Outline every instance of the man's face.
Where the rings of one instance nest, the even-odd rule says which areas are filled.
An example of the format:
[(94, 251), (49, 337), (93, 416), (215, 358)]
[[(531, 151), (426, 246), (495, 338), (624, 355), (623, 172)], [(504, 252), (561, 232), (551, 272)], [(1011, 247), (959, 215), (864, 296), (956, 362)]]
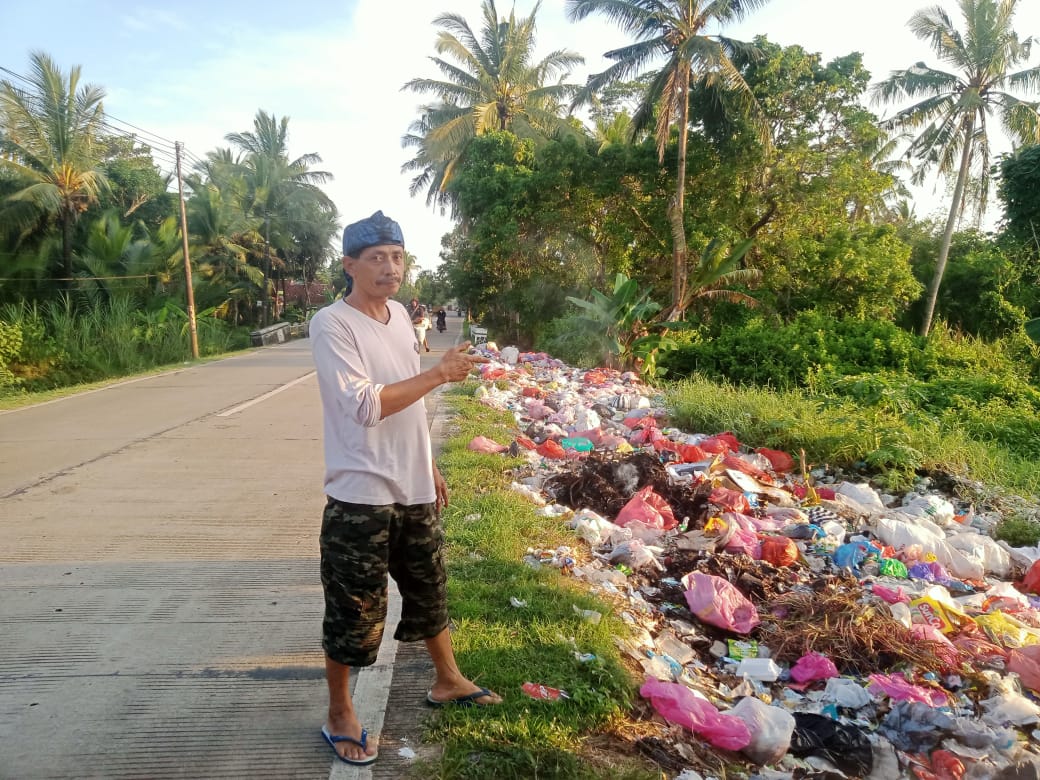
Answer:
[(361, 250), (357, 258), (344, 256), (342, 260), (343, 268), (354, 278), (354, 287), (369, 297), (382, 298), (389, 298), (396, 294), (402, 282), (405, 264), (403, 247), (396, 245), (378, 245)]

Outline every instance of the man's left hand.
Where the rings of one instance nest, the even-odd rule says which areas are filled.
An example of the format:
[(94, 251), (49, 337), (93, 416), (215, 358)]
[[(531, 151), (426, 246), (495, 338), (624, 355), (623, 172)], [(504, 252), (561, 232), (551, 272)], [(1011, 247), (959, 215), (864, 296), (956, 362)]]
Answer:
[(433, 466), (433, 475), (435, 487), (436, 499), (436, 508), (438, 513), (448, 506), (448, 489), (447, 484), (435, 463)]

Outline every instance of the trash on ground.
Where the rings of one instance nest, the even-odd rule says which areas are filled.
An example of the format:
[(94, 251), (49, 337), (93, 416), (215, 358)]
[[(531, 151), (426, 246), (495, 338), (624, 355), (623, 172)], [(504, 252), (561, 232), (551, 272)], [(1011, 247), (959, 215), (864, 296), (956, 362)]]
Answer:
[[(515, 459), (511, 487), (574, 532), (574, 546), (528, 550), (522, 561), (533, 568), (551, 567), (584, 582), (628, 629), (614, 640), (626, 658), (646, 675), (639, 692), (660, 723), (660, 734), (638, 740), (638, 749), (682, 780), (720, 776), (736, 761), (746, 764), (746, 776), (766, 780), (803, 777), (938, 778), (1040, 777), (1040, 549), (1012, 548), (989, 535), (1001, 517), (999, 506), (974, 506), (956, 497), (957, 479), (933, 473), (903, 496), (882, 493), (860, 476), (809, 464), (759, 442), (741, 442), (729, 431), (686, 432), (673, 427), (659, 395), (630, 372), (574, 369), (545, 354), (486, 348), (478, 401), (513, 414), (518, 427), (509, 446), (477, 436), (470, 449)], [(568, 698), (565, 691), (525, 682), (528, 697), (555, 701)], [(574, 619), (599, 623), (605, 615), (573, 605)], [(593, 660), (573, 646), (576, 661)]]

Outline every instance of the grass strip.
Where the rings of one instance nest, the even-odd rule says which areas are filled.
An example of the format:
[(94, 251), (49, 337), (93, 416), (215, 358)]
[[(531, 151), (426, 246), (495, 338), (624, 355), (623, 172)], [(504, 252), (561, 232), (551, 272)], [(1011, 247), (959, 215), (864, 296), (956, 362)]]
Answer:
[[(449, 708), (433, 712), (426, 723), (425, 739), (445, 746), (438, 764), (414, 767), (411, 777), (480, 779), (523, 778), (614, 778), (624, 780), (660, 778), (660, 770), (632, 754), (631, 744), (619, 733), (631, 726), (627, 720), (638, 680), (625, 669), (612, 638), (627, 635), (626, 625), (619, 616), (621, 605), (611, 605), (589, 594), (584, 585), (547, 566), (535, 570), (521, 561), (529, 547), (548, 549), (564, 544), (577, 547), (576, 540), (559, 519), (540, 516), (531, 502), (509, 490), (509, 470), (523, 461), (469, 451), (465, 445), (479, 434), (507, 444), (513, 437), (513, 418), (468, 399), (475, 385), (470, 382), (445, 397), (458, 413), (438, 461), (451, 489), (451, 502), (445, 513), (447, 543), (449, 606), (455, 625), (453, 641), (461, 669), (506, 698), (498, 707)], [(527, 697), (520, 688), (527, 681), (566, 690), (569, 700), (541, 701)], [(576, 615), (574, 607), (599, 611), (604, 618), (596, 625)], [(594, 653), (594, 661), (580, 662), (575, 653)], [(510, 597), (526, 602), (526, 607), (512, 607)]]

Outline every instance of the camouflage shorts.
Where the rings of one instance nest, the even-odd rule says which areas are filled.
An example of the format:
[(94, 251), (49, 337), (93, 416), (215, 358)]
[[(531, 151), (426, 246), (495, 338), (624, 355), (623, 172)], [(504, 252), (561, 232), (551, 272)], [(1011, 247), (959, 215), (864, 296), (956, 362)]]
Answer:
[(326, 654), (335, 661), (350, 666), (368, 666), (375, 662), (387, 615), (387, 574), (395, 579), (402, 597), (402, 615), (393, 637), (400, 641), (415, 641), (436, 636), (448, 625), (443, 557), (443, 529), (434, 504), (373, 506), (347, 503), (329, 498), (324, 511), (320, 538), (321, 576), (325, 599), (323, 643)]

